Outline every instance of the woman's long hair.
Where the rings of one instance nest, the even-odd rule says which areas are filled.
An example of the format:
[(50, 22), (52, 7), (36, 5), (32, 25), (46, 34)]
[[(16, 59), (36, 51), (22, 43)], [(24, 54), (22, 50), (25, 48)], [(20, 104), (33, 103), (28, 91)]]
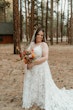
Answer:
[(46, 40), (45, 33), (43, 28), (38, 28), (35, 33), (34, 38), (35, 39), (33, 40), (36, 44), (36, 37), (40, 30), (41, 31), (42, 31), (44, 35), (43, 36), (42, 42), (46, 42)]

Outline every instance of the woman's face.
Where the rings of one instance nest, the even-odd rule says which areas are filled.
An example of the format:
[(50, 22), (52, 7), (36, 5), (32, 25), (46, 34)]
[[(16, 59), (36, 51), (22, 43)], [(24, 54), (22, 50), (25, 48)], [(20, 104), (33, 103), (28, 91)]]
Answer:
[(37, 35), (36, 36), (36, 43), (38, 43), (42, 42), (44, 34), (42, 31), (39, 31)]

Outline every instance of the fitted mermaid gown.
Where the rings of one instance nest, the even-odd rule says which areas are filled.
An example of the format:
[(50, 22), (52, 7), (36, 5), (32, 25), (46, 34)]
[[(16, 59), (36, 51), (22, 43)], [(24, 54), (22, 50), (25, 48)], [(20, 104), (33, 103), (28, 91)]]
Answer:
[[(23, 98), (22, 102), (23, 100), (22, 108), (29, 108), (33, 106), (35, 104), (41, 108), (41, 109), (48, 110), (73, 110), (73, 89), (68, 90), (61, 88), (63, 89), (59, 89), (54, 82), (54, 79), (53, 81), (52, 77), (48, 63), (48, 61), (43, 62), (42, 64), (36, 65), (30, 69), (28, 71), (28, 68), (25, 72), (24, 78), (23, 93), (22, 100)], [(40, 44), (38, 47), (37, 45), (34, 49), (35, 55), (36, 53), (36, 57), (38, 60), (41, 56), (42, 58), (42, 48)]]

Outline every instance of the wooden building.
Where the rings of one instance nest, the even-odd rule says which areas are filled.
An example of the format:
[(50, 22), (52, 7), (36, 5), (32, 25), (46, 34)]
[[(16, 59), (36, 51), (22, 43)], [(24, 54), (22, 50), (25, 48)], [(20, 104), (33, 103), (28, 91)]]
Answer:
[(7, 22), (9, 23), (5, 23), (3, 22), (1, 23), (0, 24), (0, 44), (2, 44), (13, 43), (13, 23)]

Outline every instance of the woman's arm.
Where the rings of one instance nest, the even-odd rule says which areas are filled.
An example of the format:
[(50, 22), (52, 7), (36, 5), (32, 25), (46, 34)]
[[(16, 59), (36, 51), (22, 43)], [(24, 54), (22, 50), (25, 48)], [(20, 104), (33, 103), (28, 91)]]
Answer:
[(33, 64), (36, 65), (40, 64), (47, 60), (48, 60), (48, 53), (49, 55), (48, 51), (49, 53), (48, 46), (46, 43), (43, 43), (42, 46), (42, 57), (41, 58), (34, 61)]

